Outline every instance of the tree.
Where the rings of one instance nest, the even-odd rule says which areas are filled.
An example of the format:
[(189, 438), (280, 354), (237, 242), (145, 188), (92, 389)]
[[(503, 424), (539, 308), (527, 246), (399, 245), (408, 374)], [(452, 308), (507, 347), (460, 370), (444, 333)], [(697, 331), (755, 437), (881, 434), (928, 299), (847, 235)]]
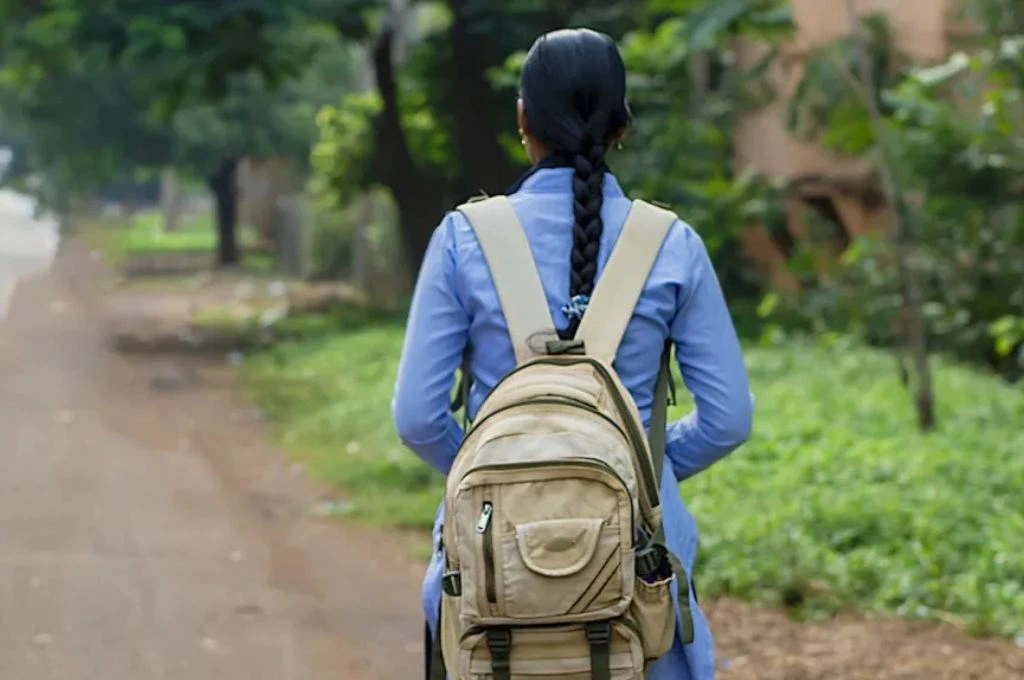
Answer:
[[(319, 0), (282, 3), (272, 0), (237, 0), (231, 3), (211, 3), (200, 0), (154, 3), (137, 0), (56, 0), (47, 4), (7, 1), (3, 12), (21, 21), (17, 29), (3, 33), (9, 53), (15, 56), (7, 70), (23, 82), (39, 81), (40, 75), (70, 72), (82, 53), (104, 61), (107, 67), (130, 73), (135, 96), (144, 97), (165, 128), (173, 125), (179, 133), (174, 148), (176, 159), (203, 176), (217, 200), (220, 263), (233, 264), (238, 258), (235, 235), (237, 217), (235, 180), (239, 159), (245, 155), (274, 152), (303, 157), (298, 139), (313, 128), (311, 111), (299, 111), (303, 100), (317, 106), (319, 99), (273, 99), (284, 88), (294, 95), (296, 78), (301, 82), (310, 62), (338, 45), (336, 40), (311, 25)], [(320, 85), (338, 82), (336, 77)], [(307, 87), (302, 94), (316, 93)]]
[(63, 206), (73, 193), (95, 191), (112, 184), (130, 182), (138, 174), (152, 171), (171, 160), (172, 139), (167, 129), (155, 123), (148, 115), (148, 104), (131, 88), (136, 76), (124, 69), (113, 67), (98, 59), (82, 56), (68, 68), (25, 81), (10, 77), (0, 77), (0, 125), (17, 143), (14, 164), (3, 181), (24, 187), (28, 180), (36, 182), (34, 192), (46, 203)]
[[(650, 2), (637, 9), (613, 1), (561, 2), (554, 0), (515, 0), (501, 4), (479, 0), (448, 0), (417, 5), (414, 10), (423, 30), (414, 36), (403, 63), (396, 62), (396, 42), (406, 21), (398, 11), (385, 14), (376, 33), (363, 27), (371, 37), (368, 59), (376, 85), (374, 95), (327, 109), (321, 119), (322, 141), (316, 150), (317, 165), (326, 184), (333, 184), (339, 193), (350, 191), (355, 176), (365, 184), (379, 183), (389, 187), (397, 200), (407, 263), (415, 271), (440, 214), (473, 194), (502, 192), (526, 166), (515, 135), (514, 102), (518, 68), (523, 50), (541, 33), (563, 26), (585, 24), (610, 33), (615, 39), (646, 25), (659, 26), (675, 11), (690, 11), (695, 20), (663, 29), (658, 40), (638, 37), (632, 49), (634, 64), (648, 69), (634, 84), (639, 109), (652, 114), (642, 118), (646, 145), (654, 148), (671, 137), (676, 158), (658, 157), (659, 165), (623, 160), (625, 174), (652, 182), (650, 168), (657, 167), (667, 179), (697, 145), (700, 134), (710, 135), (721, 120), (695, 123), (693, 132), (666, 108), (687, 98), (669, 93), (689, 92), (691, 109), (698, 98), (697, 90), (689, 90), (691, 60), (710, 55), (734, 36), (749, 36), (768, 27), (784, 28), (790, 24), (780, 2), (749, 0), (728, 3), (728, 12), (711, 11), (712, 2)], [(703, 152), (718, 144), (713, 153), (716, 172), (730, 163), (727, 138), (721, 134), (701, 147)], [(357, 111), (371, 118), (374, 144), (368, 148), (362, 136), (352, 132), (361, 127)], [(671, 54), (669, 67), (661, 66), (655, 51), (664, 48)], [(367, 172), (353, 172), (353, 158), (365, 158)], [(697, 181), (702, 172), (693, 164), (687, 176)], [(723, 89), (722, 100), (737, 93), (730, 83)], [(664, 181), (678, 199), (678, 181)], [(673, 40), (688, 40), (681, 52)], [(346, 27), (352, 27), (352, 16), (346, 15)], [(660, 87), (646, 85), (656, 79)]]
[[(371, 164), (366, 178), (389, 187), (399, 207), (404, 250), (410, 270), (416, 271), (440, 214), (462, 200), (481, 191), (492, 193), (501, 192), (523, 168), (509, 157), (500, 142), (502, 129), (514, 129), (514, 109), (510, 101), (504, 108), (486, 76), (488, 68), (499, 65), (517, 46), (495, 29), (512, 12), (518, 12), (516, 26), (532, 17), (530, 8), (507, 2), (503, 7), (467, 0), (451, 0), (426, 9), (435, 13), (434, 27), (412, 48), (407, 71), (403, 74), (395, 61), (397, 39), (403, 15), (395, 11), (387, 12), (368, 52), (380, 105), (371, 125), (376, 143), (367, 161)], [(440, 139), (444, 150), (442, 158), (425, 156), (415, 137)], [(426, 112), (428, 129), (421, 132), (409, 128), (409, 112), (414, 105)]]
[[(731, 299), (750, 297), (760, 291), (763, 286), (744, 259), (738, 242), (741, 231), (756, 223), (771, 223), (782, 219), (782, 192), (752, 168), (736, 168), (733, 132), (744, 115), (770, 102), (775, 93), (765, 87), (767, 72), (777, 55), (778, 43), (791, 35), (793, 23), (787, 2), (768, 0), (731, 0), (727, 2), (665, 1), (648, 3), (654, 10), (675, 12), (667, 16), (653, 14), (649, 26), (626, 34), (622, 47), (630, 76), (630, 93), (636, 120), (621, 157), (613, 160), (618, 177), (638, 195), (668, 203), (700, 230)], [(748, 66), (738, 57), (740, 48), (759, 44), (762, 54)]]
[(911, 356), (916, 380), (916, 394), (915, 401), (920, 429), (925, 432), (935, 427), (934, 399), (928, 355), (927, 331), (923, 314), (918, 283), (909, 263), (909, 259), (914, 237), (907, 203), (908, 197), (903, 193), (896, 169), (891, 147), (880, 111), (871, 53), (861, 28), (855, 0), (847, 0), (848, 11), (858, 50), (858, 72), (865, 89), (863, 99), (867, 109), (873, 138), (879, 151), (880, 160), (878, 166), (886, 196), (894, 208), (890, 220), (889, 230), (897, 272), (905, 340)]
[[(855, 241), (843, 258), (842, 277), (818, 293), (829, 300), (829, 307), (846, 311), (845, 323), (865, 331), (874, 342), (909, 345), (914, 359), (919, 422), (926, 429), (930, 423), (922, 336), (927, 333), (930, 345), (968, 359), (985, 361), (1011, 376), (1019, 375), (1023, 365), (1024, 293), (1018, 284), (1024, 274), (1024, 154), (1021, 147), (1024, 92), (1024, 28), (1018, 8), (1002, 0), (979, 0), (966, 5), (976, 29), (945, 63), (917, 68), (890, 49), (877, 19), (865, 24), (869, 57), (860, 59), (861, 70), (851, 71), (841, 53), (857, 55), (855, 40), (845, 39), (814, 54), (802, 82), (793, 120), (798, 131), (840, 153), (878, 155), (884, 148), (888, 156), (877, 168), (897, 178), (884, 182), (896, 218), (900, 220), (885, 240), (871, 234)], [(919, 293), (905, 289), (908, 277)], [(828, 97), (831, 106), (818, 105)], [(921, 299), (916, 313), (914, 297)]]
[[(20, 20), (16, 27), (2, 33), (6, 52), (12, 57), (8, 72), (23, 83), (37, 83), (42, 79), (71, 72), (82, 55), (103, 60), (107, 67), (131, 74), (135, 95), (143, 97), (166, 127), (180, 114), (208, 122), (215, 120), (240, 122), (237, 105), (238, 87), (248, 87), (251, 78), (258, 78), (265, 93), (277, 89), (284, 79), (297, 75), (320, 44), (304, 31), (308, 19), (301, 11), (307, 3), (281, 3), (274, 0), (239, 0), (229, 3), (211, 3), (200, 0), (182, 0), (172, 3), (153, 3), (140, 0), (56, 0), (46, 4), (8, 0), (3, 7), (4, 15)], [(235, 235), (237, 213), (235, 179), (239, 156), (251, 150), (239, 147), (237, 134), (233, 139), (215, 138), (206, 150), (222, 154), (199, 161), (192, 153), (197, 147), (189, 144), (182, 154), (192, 166), (205, 169), (207, 182), (217, 199), (218, 228), (221, 239), (219, 253), (221, 264), (233, 264), (238, 258)], [(251, 131), (257, 138), (263, 131)], [(214, 113), (223, 104), (224, 111)]]
[(289, 157), (302, 169), (308, 162), (309, 150), (317, 136), (316, 113), (321, 107), (351, 86), (352, 62), (350, 53), (331, 36), (321, 33), (304, 36), (307, 41), (317, 40), (318, 48), (311, 51), (311, 65), (297, 77), (274, 89), (255, 73), (234, 76), (223, 86), (227, 89), (217, 98), (179, 105), (172, 119), (175, 143), (174, 161), (176, 165), (203, 179), (214, 196), (218, 230), (218, 260), (223, 264), (238, 263), (237, 232), (237, 173), (240, 160), (246, 157)]

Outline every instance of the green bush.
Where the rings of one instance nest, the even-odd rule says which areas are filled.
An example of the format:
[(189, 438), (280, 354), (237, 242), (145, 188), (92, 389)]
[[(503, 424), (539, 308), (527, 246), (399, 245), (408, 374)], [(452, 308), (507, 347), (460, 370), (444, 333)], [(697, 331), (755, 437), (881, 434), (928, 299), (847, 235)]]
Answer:
[[(956, 621), (975, 631), (1014, 634), (1024, 629), (1024, 467), (1024, 393), (989, 377), (941, 361), (936, 364), (940, 432), (923, 437), (916, 432), (911, 408), (890, 355), (833, 341), (830, 345), (794, 342), (785, 346), (750, 348), (746, 357), (757, 399), (754, 436), (747, 445), (712, 469), (682, 485), (682, 491), (702, 530), (702, 549), (698, 576), (703, 594), (730, 594), (763, 602), (784, 604), (807, 616), (850, 608)], [(428, 528), (441, 493), (441, 479), (400, 446), (392, 430), (389, 407), (403, 332), (398, 324), (372, 322), (326, 339), (276, 348), (249, 361), (245, 368), (248, 385), (287, 447), (316, 475), (345, 489), (345, 511), (375, 522), (404, 527)]]
[(831, 349), (803, 345), (748, 351), (748, 361), (758, 403), (754, 439), (727, 461), (683, 486), (684, 494), (703, 528), (702, 582), (705, 588), (760, 600), (798, 605), (808, 614), (845, 607), (901, 613), (907, 617), (954, 619), (977, 631), (1010, 634), (1024, 629), (1024, 509), (1019, 492), (1024, 486), (1024, 394), (993, 379), (941, 362), (935, 367), (941, 432), (926, 437), (915, 432), (911, 401), (901, 387), (893, 358), (887, 354), (846, 347), (839, 343)]

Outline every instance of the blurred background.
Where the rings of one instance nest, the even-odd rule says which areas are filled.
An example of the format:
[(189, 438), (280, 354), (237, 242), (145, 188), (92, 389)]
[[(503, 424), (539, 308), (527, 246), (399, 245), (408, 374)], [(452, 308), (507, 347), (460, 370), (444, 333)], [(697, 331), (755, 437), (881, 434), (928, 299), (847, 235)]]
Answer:
[(527, 168), (514, 117), (519, 65), (535, 37), (554, 28), (585, 25), (615, 37), (627, 62), (635, 125), (609, 165), (631, 195), (670, 204), (707, 244), (745, 346), (757, 403), (754, 438), (730, 458), (680, 487), (702, 530), (697, 582), (717, 633), (722, 678), (1024, 678), (1024, 156), (1024, 4), (1015, 0), (180, 0), (173, 2), (0, 0), (0, 520), (5, 539), (0, 545), (0, 609), (26, 612), (0, 626), (0, 678), (419, 678), (418, 582), (443, 481), (398, 445), (389, 409), (408, 296), (429, 238), (446, 211), (476, 193), (500, 193)]

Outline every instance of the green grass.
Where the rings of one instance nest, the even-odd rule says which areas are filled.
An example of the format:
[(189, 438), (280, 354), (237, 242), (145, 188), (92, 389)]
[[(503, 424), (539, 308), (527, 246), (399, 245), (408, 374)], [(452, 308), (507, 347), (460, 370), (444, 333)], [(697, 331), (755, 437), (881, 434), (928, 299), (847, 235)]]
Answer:
[[(210, 307), (199, 309), (192, 317), (191, 322), (195, 327), (236, 343), (240, 349), (261, 349), (273, 348), (282, 343), (309, 342), (334, 336), (342, 329), (364, 324), (395, 320), (395, 313), (382, 312), (355, 305), (341, 307), (330, 313), (305, 313), (290, 315), (278, 315), (279, 310), (275, 304), (267, 302), (261, 305), (249, 304)], [(280, 389), (319, 389), (309, 378), (301, 378), (296, 382), (284, 384), (279, 375), (273, 378), (281, 383)], [(268, 354), (262, 356), (263, 361), (271, 357), (276, 362), (282, 361), (277, 349), (270, 349)]]
[[(163, 227), (163, 218), (158, 210), (139, 211), (132, 219), (99, 220), (83, 225), (82, 234), (88, 244), (104, 253), (111, 262), (119, 263), (128, 257), (167, 254), (206, 253), (215, 251), (217, 244), (217, 234), (215, 225), (211, 215), (192, 216), (183, 220), (174, 232), (166, 232)], [(239, 230), (240, 247), (250, 248), (256, 241), (256, 236), (250, 227), (242, 226)], [(266, 256), (252, 255), (254, 266), (265, 269), (268, 265)]]
[[(1024, 631), (1024, 392), (990, 377), (936, 360), (939, 432), (924, 437), (916, 432), (910, 402), (889, 355), (854, 347), (794, 343), (788, 346), (749, 348), (747, 358), (757, 401), (755, 434), (748, 444), (720, 464), (682, 485), (682, 491), (701, 528), (702, 546), (698, 578), (704, 595), (729, 594), (765, 603), (787, 605), (800, 615), (810, 616), (846, 608), (954, 621), (977, 633), (1015, 634)], [(441, 492), (441, 479), (403, 449), (393, 434), (389, 407), (403, 332), (396, 323), (372, 322), (340, 335), (278, 347), (251, 359), (245, 367), (248, 388), (263, 408), (284, 444), (317, 476), (346, 490), (347, 514), (390, 526), (428, 528)]]

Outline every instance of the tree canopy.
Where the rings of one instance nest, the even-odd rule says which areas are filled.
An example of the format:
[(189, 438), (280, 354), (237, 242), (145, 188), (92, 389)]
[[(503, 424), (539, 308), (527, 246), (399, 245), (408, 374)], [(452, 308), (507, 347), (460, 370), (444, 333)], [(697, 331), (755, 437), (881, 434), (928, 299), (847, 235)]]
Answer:
[[(872, 160), (873, 197), (899, 209), (907, 241), (906, 256), (881, 232), (855, 237), (832, 267), (806, 269), (814, 236), (785, 250), (802, 289), (788, 306), (772, 296), (763, 274), (745, 259), (740, 236), (754, 223), (784, 236), (793, 187), (736, 164), (736, 130), (746, 116), (775, 99), (773, 70), (795, 27), (790, 4), (782, 0), (507, 0), (322, 0), (153, 3), (145, 0), (0, 0), (0, 135), (19, 152), (9, 180), (33, 176), (55, 196), (145, 175), (169, 165), (205, 181), (218, 200), (222, 239), (230, 241), (234, 226), (235, 171), (245, 157), (284, 156), (295, 159), (319, 205), (335, 210), (382, 186), (394, 200), (406, 269), (414, 272), (440, 216), (470, 195), (503, 192), (527, 164), (515, 134), (514, 103), (522, 55), (538, 34), (563, 26), (588, 25), (613, 35), (627, 62), (636, 121), (612, 167), (631, 193), (670, 204), (699, 228), (731, 298), (757, 302), (767, 290), (761, 314), (806, 327), (861, 333), (873, 343), (902, 343), (906, 319), (899, 302), (898, 261), (905, 260), (920, 290), (922, 312), (932, 346), (987, 361), (1010, 374), (1019, 370), (1024, 328), (1024, 292), (1020, 292), (1024, 158), (1021, 139), (1023, 10), (1011, 0), (965, 0), (961, 37), (944, 60), (920, 65), (899, 51), (899, 33), (882, 17), (867, 17), (857, 32), (811, 51), (788, 109), (791, 133), (835, 154)], [(885, 190), (887, 172), (898, 189)]]

